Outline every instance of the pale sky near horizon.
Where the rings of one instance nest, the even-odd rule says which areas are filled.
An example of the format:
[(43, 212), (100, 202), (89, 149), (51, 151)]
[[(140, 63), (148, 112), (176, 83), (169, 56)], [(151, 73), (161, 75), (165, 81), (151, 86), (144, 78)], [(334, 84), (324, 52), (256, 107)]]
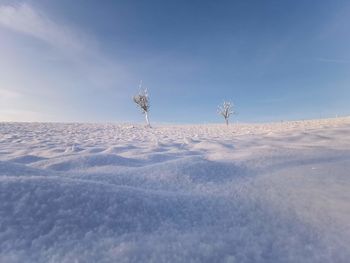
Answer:
[(317, 118), (350, 114), (350, 2), (345, 0), (295, 1), (224, 0), (220, 1), (155, 1), (151, 1), (33, 0), (14, 1), (0, 0), (0, 121), (40, 121), (143, 122), (143, 117), (132, 101), (132, 96), (137, 92), (140, 79), (149, 90), (151, 101), (150, 122), (188, 123), (223, 122), (216, 112), (217, 106), (225, 99), (234, 102), (238, 114), (232, 118), (240, 122), (251, 122)]

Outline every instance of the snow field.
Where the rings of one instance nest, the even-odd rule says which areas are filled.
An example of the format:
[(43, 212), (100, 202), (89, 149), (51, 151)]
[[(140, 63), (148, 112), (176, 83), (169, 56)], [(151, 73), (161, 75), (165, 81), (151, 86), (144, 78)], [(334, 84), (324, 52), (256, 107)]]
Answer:
[(0, 123), (0, 262), (288, 262), (349, 262), (350, 253), (350, 118), (332, 119), (262, 124), (212, 125), (186, 125), (178, 126), (160, 125), (148, 130), (141, 126), (106, 124), (14, 123)]

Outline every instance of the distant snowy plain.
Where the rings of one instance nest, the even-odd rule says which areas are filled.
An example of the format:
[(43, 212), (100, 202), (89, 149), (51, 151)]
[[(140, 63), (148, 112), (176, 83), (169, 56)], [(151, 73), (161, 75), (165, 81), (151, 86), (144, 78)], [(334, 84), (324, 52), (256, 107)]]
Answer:
[(148, 129), (141, 126), (106, 124), (4, 123), (0, 123), (0, 263), (31, 262), (259, 262), (350, 262), (350, 118), (330, 119), (266, 124), (204, 125), (189, 125), (177, 126), (161, 125)]

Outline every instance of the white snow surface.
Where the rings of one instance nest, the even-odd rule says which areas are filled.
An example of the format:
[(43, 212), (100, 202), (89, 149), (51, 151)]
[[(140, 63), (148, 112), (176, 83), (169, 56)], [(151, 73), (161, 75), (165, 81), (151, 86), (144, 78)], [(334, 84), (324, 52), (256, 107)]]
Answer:
[(208, 125), (160, 125), (150, 129), (142, 126), (105, 124), (15, 123), (0, 123), (0, 262), (8, 263), (23, 262), (350, 262), (350, 118), (330, 119), (262, 124)]

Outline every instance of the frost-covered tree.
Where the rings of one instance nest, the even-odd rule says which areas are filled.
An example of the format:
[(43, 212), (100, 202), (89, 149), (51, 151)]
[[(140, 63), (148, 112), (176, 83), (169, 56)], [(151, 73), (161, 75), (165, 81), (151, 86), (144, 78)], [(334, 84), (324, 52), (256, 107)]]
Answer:
[(145, 115), (145, 119), (148, 127), (151, 127), (148, 116), (150, 106), (148, 93), (147, 90), (142, 88), (142, 81), (141, 81), (139, 86), (140, 90), (138, 94), (133, 97), (133, 100), (141, 110), (144, 115)]
[(229, 118), (233, 113), (234, 115), (233, 107), (233, 103), (225, 101), (224, 100), (223, 104), (218, 106), (218, 113), (224, 117), (227, 126), (229, 123)]

